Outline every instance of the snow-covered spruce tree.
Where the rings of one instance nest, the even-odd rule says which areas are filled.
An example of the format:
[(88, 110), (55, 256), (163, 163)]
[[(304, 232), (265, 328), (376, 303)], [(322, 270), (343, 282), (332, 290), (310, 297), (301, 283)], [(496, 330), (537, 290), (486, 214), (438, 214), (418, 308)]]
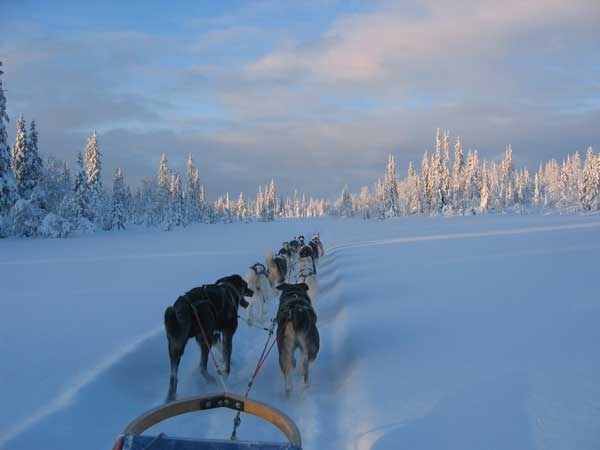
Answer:
[(13, 176), (18, 190), (19, 196), (24, 197), (30, 193), (27, 188), (28, 176), (27, 158), (28, 148), (26, 125), (22, 113), (17, 120), (16, 129), (16, 136), (15, 143), (12, 148), (11, 160)]
[(423, 156), (421, 167), (421, 175), (419, 178), (419, 196), (420, 212), (423, 214), (429, 214), (431, 211), (431, 200), (432, 196), (431, 191), (431, 185), (430, 166), (428, 152), (426, 151)]
[(600, 155), (595, 156), (592, 147), (589, 147), (587, 151), (583, 170), (581, 192), (581, 199), (582, 209), (585, 211), (595, 210), (600, 209)]
[(462, 146), (459, 135), (454, 146), (454, 161), (452, 177), (452, 202), (454, 209), (463, 213), (465, 210), (465, 175), (464, 173), (465, 165)]
[(101, 175), (101, 166), (100, 153), (95, 130), (88, 140), (83, 156), (83, 160), (85, 177), (89, 192), (89, 199), (90, 205), (89, 209), (90, 215), (89, 220), (93, 221), (102, 222), (102, 212), (105, 208), (105, 197)]
[(157, 189), (155, 194), (153, 220), (155, 223), (165, 225), (163, 224), (169, 225), (167, 218), (170, 210), (171, 198), (171, 178), (166, 155), (163, 153), (160, 161), (157, 182)]
[(500, 170), (499, 195), (498, 195), (501, 208), (510, 208), (514, 202), (514, 168), (512, 156), (512, 149), (511, 145), (507, 145), (505, 152), (505, 156), (501, 164)]
[(406, 178), (398, 183), (398, 191), (399, 197), (400, 213), (404, 215), (414, 214), (418, 214), (420, 209), (419, 200), (419, 188), (418, 177), (412, 165), (412, 161), (410, 160)]
[(481, 171), (478, 154), (477, 150), (468, 152), (465, 174), (465, 186), (464, 191), (465, 201), (464, 199), (465, 208), (472, 213), (474, 213), (480, 208), (480, 194), (482, 186)]
[(362, 218), (367, 219), (372, 218), (372, 207), (371, 203), (372, 203), (371, 197), (368, 186), (362, 186), (359, 197), (359, 212)]
[(544, 197), (542, 188), (543, 176), (543, 170), (541, 164), (539, 168), (534, 177), (534, 182), (532, 202), (534, 206), (539, 207), (543, 205), (543, 197)]
[(452, 188), (450, 168), (450, 158), (449, 154), (450, 150), (450, 137), (449, 132), (444, 132), (443, 147), (442, 169), (441, 176), (441, 189), (442, 207), (445, 212), (451, 208), (452, 196), (451, 188)]
[(184, 205), (183, 196), (179, 174), (176, 173), (171, 176), (170, 189), (170, 207), (163, 227), (168, 230), (175, 226), (180, 226), (184, 225)]
[(42, 177), (43, 186), (46, 196), (47, 210), (51, 212), (57, 212), (62, 201), (69, 193), (71, 189), (72, 183), (70, 171), (66, 163), (49, 155), (44, 165), (44, 173)]
[(273, 179), (271, 181), (268, 188), (269, 189), (265, 188), (266, 195), (265, 204), (265, 216), (264, 220), (273, 221), (275, 218), (277, 210), (277, 197), (275, 184)]
[[(1, 70), (2, 66), (2, 62), (0, 60), (0, 221), (4, 222), (1, 218), (7, 215), (9, 211), (18, 199), (18, 193), (12, 171), (11, 164), (11, 157), (9, 147), (7, 143), (8, 136), (6, 130), (6, 124), (10, 121), (6, 112), (6, 98), (4, 94), (1, 76), (4, 72)], [(4, 227), (0, 226), (0, 237), (2, 237)]]
[(30, 124), (30, 129), (28, 139), (27, 163), (28, 169), (27, 181), (28, 187), (31, 191), (30, 196), (36, 197), (35, 200), (38, 206), (44, 209), (46, 208), (46, 204), (45, 193), (43, 189), (43, 163), (38, 151), (38, 133), (36, 127), (35, 120), (32, 120)]
[(347, 186), (345, 184), (336, 203), (338, 215), (344, 217), (349, 217), (353, 216), (353, 208), (352, 199)]
[(111, 214), (111, 229), (115, 229), (120, 230), (125, 229), (128, 214), (127, 195), (123, 171), (120, 167), (116, 171), (115, 177), (113, 183), (112, 207)]
[(482, 178), (481, 183), (480, 200), (479, 209), (482, 213), (487, 212), (489, 207), (490, 193), (489, 182), (488, 177), (489, 179), (489, 173), (486, 161), (484, 161), (482, 169)]
[(237, 202), (236, 208), (237, 218), (238, 220), (243, 221), (247, 221), (249, 217), (248, 211), (243, 192), (240, 192)]
[(386, 173), (384, 179), (384, 196), (383, 200), (384, 204), (384, 217), (388, 218), (393, 217), (400, 217), (399, 204), (398, 182), (396, 175), (396, 167), (394, 157), (391, 153), (388, 157), (388, 161), (386, 169)]
[(560, 173), (557, 161), (553, 159), (546, 163), (544, 174), (544, 206), (547, 207), (552, 208), (556, 206), (561, 196), (560, 177)]
[(59, 208), (59, 214), (63, 217), (71, 222), (74, 231), (84, 233), (89, 233), (94, 231), (94, 227), (90, 219), (92, 215), (90, 208), (91, 205), (89, 187), (86, 181), (85, 170), (83, 164), (83, 157), (81, 153), (78, 153), (77, 158), (78, 171), (74, 179), (72, 190), (63, 200)]
[(199, 196), (200, 192), (199, 172), (193, 161), (192, 154), (189, 152), (187, 163), (187, 178), (184, 196), (185, 204), (185, 222), (187, 223), (198, 222), (202, 220), (202, 210)]
[(439, 127), (436, 131), (436, 148), (430, 167), (430, 186), (432, 211), (438, 213), (442, 211), (445, 203), (443, 187), (443, 167), (442, 146)]

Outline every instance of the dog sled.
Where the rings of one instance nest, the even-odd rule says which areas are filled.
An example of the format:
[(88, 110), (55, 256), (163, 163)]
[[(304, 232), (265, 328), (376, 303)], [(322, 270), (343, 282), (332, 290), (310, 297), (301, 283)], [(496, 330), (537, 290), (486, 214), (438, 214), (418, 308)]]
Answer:
[[(112, 450), (242, 450), (246, 449), (259, 450), (301, 450), (301, 437), (298, 429), (294, 422), (286, 415), (277, 409), (260, 402), (228, 393), (221, 393), (208, 396), (197, 396), (171, 402), (151, 410), (132, 421), (117, 438)], [(276, 426), (287, 438), (289, 442), (264, 442), (233, 440), (196, 439), (171, 437), (161, 434), (154, 436), (140, 434), (149, 428), (169, 418), (183, 414), (216, 408), (227, 408), (256, 416)]]

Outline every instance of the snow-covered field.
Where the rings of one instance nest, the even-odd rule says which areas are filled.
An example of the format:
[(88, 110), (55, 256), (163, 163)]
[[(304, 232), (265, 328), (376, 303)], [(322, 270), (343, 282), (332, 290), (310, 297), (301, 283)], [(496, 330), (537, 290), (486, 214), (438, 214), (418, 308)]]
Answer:
[[(409, 218), (384, 222), (334, 219), (192, 227), (168, 233), (142, 229), (63, 240), (0, 240), (0, 448), (12, 450), (109, 449), (118, 431), (139, 413), (164, 401), (168, 385), (168, 358), (162, 322), (163, 309), (190, 288), (234, 272), (244, 273), (249, 264), (262, 258), (263, 246), (277, 247), (295, 234), (319, 231), (328, 251), (318, 267), (320, 294), (318, 308), (321, 350), (311, 369), (312, 385), (306, 391), (297, 386), (290, 400), (285, 399), (275, 350), (260, 373), (250, 396), (283, 409), (298, 423), (306, 449), (600, 449), (600, 284), (599, 280), (600, 216), (483, 216), (459, 218)], [(234, 339), (233, 368), (228, 383), (231, 389), (242, 394), (267, 334), (242, 323)], [(234, 412), (214, 411), (170, 420), (161, 430), (183, 436), (229, 437)], [(218, 391), (219, 385), (205, 385), (197, 370), (199, 350), (190, 340), (180, 370), (179, 396)], [(282, 440), (279, 432), (244, 415), (238, 435), (242, 439)]]

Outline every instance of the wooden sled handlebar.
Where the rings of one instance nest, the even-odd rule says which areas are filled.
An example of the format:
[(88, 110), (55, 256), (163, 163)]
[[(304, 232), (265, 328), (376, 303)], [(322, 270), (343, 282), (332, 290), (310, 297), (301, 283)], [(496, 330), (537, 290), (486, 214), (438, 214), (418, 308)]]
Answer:
[(285, 414), (279, 410), (257, 401), (224, 392), (208, 396), (197, 396), (171, 402), (148, 411), (132, 421), (119, 436), (112, 450), (119, 450), (122, 444), (122, 440), (125, 435), (138, 435), (154, 425), (172, 417), (191, 412), (224, 407), (238, 411), (238, 410), (261, 418), (273, 424), (283, 432), (291, 444), (301, 449), (301, 437), (298, 429), (294, 422)]

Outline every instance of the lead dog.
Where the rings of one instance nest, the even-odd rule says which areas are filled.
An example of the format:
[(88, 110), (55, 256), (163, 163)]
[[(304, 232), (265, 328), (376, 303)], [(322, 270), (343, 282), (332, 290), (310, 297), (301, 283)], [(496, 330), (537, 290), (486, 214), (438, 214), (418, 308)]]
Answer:
[(278, 325), (277, 336), (277, 345), (279, 353), (279, 364), (284, 376), (286, 397), (289, 397), (292, 388), (291, 377), (292, 369), (296, 367), (296, 361), (294, 355), (296, 348), (300, 350), (301, 362), (300, 371), (305, 387), (309, 385), (309, 363), (315, 360), (320, 347), (320, 339), (316, 324), (317, 317), (308, 294), (308, 287), (305, 283), (295, 284), (283, 283), (276, 288), (281, 291), (280, 302), (276, 320)]
[[(250, 326), (257, 320), (263, 324), (267, 321), (268, 307), (268, 302), (272, 292), (268, 278), (268, 272), (266, 268), (263, 264), (257, 262), (248, 268), (245, 278), (249, 288), (254, 291), (254, 295), (248, 299), (249, 305), (247, 309), (247, 322)], [(260, 314), (257, 313), (259, 309)]]
[(315, 233), (312, 237), (310, 243), (314, 250), (313, 242), (315, 245), (316, 243), (318, 257), (324, 256), (325, 252), (324, 247), (320, 238), (320, 234), (319, 233)]
[(238, 324), (238, 306), (246, 308), (248, 303), (243, 296), (253, 296), (253, 291), (249, 289), (245, 280), (240, 275), (232, 275), (220, 279), (214, 284), (205, 285), (193, 289), (178, 298), (173, 305), (165, 309), (164, 322), (167, 336), (171, 370), (169, 390), (167, 397), (168, 401), (175, 399), (178, 380), (177, 376), (180, 360), (189, 339), (195, 337), (201, 349), (200, 371), (207, 381), (215, 380), (207, 373), (207, 362), (210, 349), (218, 340), (219, 332), (222, 338), (223, 347), (224, 371), (225, 375), (229, 374), (232, 349), (232, 339)]

